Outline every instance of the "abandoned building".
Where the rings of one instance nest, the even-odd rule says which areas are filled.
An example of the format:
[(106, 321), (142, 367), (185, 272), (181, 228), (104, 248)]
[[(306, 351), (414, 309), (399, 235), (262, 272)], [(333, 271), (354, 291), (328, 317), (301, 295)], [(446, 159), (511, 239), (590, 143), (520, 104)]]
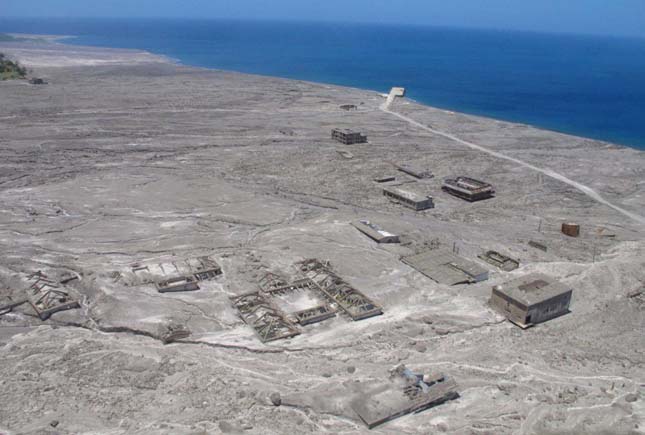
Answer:
[(373, 180), (378, 183), (382, 183), (391, 182), (396, 180), (396, 178), (395, 176), (387, 175), (382, 175), (384, 176), (379, 176), (374, 178)]
[(336, 150), (337, 153), (342, 157), (349, 160), (354, 158), (354, 155), (350, 152), (346, 150)]
[(458, 177), (453, 179), (448, 178), (443, 181), (442, 188), (445, 191), (453, 195), (471, 202), (485, 199), (493, 197), (495, 193), (493, 186), (485, 182), (466, 177)]
[(189, 329), (185, 325), (174, 322), (160, 324), (158, 330), (158, 336), (161, 340), (163, 344), (167, 344), (183, 339), (190, 337), (191, 333)]
[(266, 342), (293, 337), (302, 333), (296, 325), (305, 326), (324, 321), (343, 313), (355, 321), (383, 314), (382, 308), (333, 272), (329, 263), (314, 259), (307, 259), (295, 264), (298, 275), (296, 279), (287, 279), (273, 272), (266, 272), (257, 284), (260, 290), (231, 298), (233, 306), (238, 310), (241, 318), (252, 327), (262, 342)]
[(420, 412), (448, 401), (458, 398), (457, 386), (454, 380), (441, 374), (431, 375), (414, 373), (403, 365), (399, 365), (390, 371), (390, 378), (383, 382), (379, 382), (362, 387), (358, 397), (353, 400), (351, 404), (352, 408), (361, 419), (370, 429), (407, 414)]
[(79, 302), (70, 296), (68, 291), (60, 287), (59, 283), (49, 278), (39, 271), (31, 274), (26, 278), (32, 283), (27, 290), (27, 300), (41, 320), (46, 320), (53, 314), (57, 312), (77, 308), (81, 308)]
[(547, 252), (548, 248), (544, 241), (542, 242), (534, 240), (529, 240), (528, 243), (528, 245), (534, 248), (538, 249), (542, 251)]
[(572, 294), (571, 288), (546, 275), (538, 273), (533, 273), (493, 287), (490, 302), (491, 306), (507, 317), (511, 321), (523, 329), (568, 313)]
[(575, 223), (563, 223), (561, 227), (561, 229), (562, 233), (568, 236), (573, 237), (579, 237), (580, 233), (580, 225)]
[(357, 321), (383, 314), (383, 309), (373, 301), (333, 272), (328, 263), (324, 263), (317, 259), (306, 259), (298, 264), (301, 273), (312, 282), (325, 296), (330, 301), (338, 306), (340, 310), (349, 316), (352, 320)]
[(367, 220), (360, 220), (352, 223), (353, 226), (366, 235), (378, 243), (399, 243), (399, 236), (388, 232), (382, 229), (377, 225)]
[(383, 194), (387, 197), (417, 211), (434, 208), (433, 196), (428, 195), (424, 195), (415, 191), (410, 187), (404, 188), (400, 186), (388, 186), (383, 188)]
[(404, 257), (401, 260), (405, 263), (431, 279), (441, 284), (452, 285), (481, 282), (488, 279), (488, 271), (472, 261), (463, 258), (446, 249), (440, 248), (422, 252), (412, 256)]
[(289, 307), (290, 297), (295, 293), (306, 293), (305, 298), (308, 303), (306, 308), (295, 311), (286, 308), (285, 317), (294, 322), (304, 326), (324, 321), (336, 316), (336, 310), (332, 308), (326, 303), (327, 299), (325, 295), (321, 292), (317, 284), (308, 278), (303, 278), (290, 282), (283, 278), (275, 274), (268, 272), (260, 281), (260, 287), (264, 295), (269, 298), (276, 300), (284, 299), (285, 305)]
[(418, 167), (412, 164), (393, 164), (398, 170), (414, 177), (418, 179), (426, 179), (433, 178), (434, 176), (431, 171), (420, 167)]
[(338, 128), (332, 130), (331, 137), (335, 140), (346, 145), (349, 145), (363, 143), (367, 143), (367, 137), (358, 132), (348, 129), (336, 129)]
[(232, 298), (233, 306), (238, 309), (241, 317), (247, 325), (251, 326), (262, 342), (265, 343), (281, 339), (293, 337), (301, 333), (295, 326), (285, 315), (282, 311), (269, 301), (269, 299), (259, 292), (253, 292)]
[(165, 280), (156, 282), (155, 284), (157, 289), (159, 293), (176, 292), (180, 292), (195, 291), (200, 289), (196, 279), (191, 276), (181, 276)]
[[(202, 256), (181, 260), (168, 260), (165, 262), (151, 263), (147, 264), (135, 263), (130, 266), (129, 285), (139, 285), (154, 284), (159, 292), (163, 293), (168, 292), (194, 291), (200, 289), (198, 282), (212, 280), (222, 275), (222, 269), (217, 262), (208, 256)], [(117, 281), (122, 276), (119, 272), (116, 277)]]
[(519, 266), (519, 261), (511, 258), (496, 251), (488, 250), (477, 257), (495, 266), (504, 271), (508, 272), (517, 269)]

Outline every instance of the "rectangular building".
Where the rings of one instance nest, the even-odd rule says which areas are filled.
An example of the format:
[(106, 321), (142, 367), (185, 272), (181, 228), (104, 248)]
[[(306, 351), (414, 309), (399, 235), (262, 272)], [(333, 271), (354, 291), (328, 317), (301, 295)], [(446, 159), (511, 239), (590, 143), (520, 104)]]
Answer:
[(481, 267), (478, 264), (456, 255), (446, 249), (434, 249), (400, 259), (406, 264), (412, 267), (426, 276), (441, 284), (452, 285), (480, 282), (488, 279), (488, 270)]
[(457, 385), (453, 379), (441, 374), (430, 374), (426, 375), (414, 372), (401, 365), (391, 371), (389, 379), (379, 382), (366, 382), (359, 386), (359, 394), (351, 403), (352, 408), (370, 429), (407, 414), (416, 413), (458, 398)]
[(394, 164), (395, 167), (400, 171), (419, 179), (427, 179), (435, 177), (430, 170), (419, 167), (409, 164)]
[(358, 132), (348, 129), (340, 129), (336, 128), (332, 130), (331, 138), (346, 145), (349, 145), (367, 142), (367, 137)]
[(428, 195), (424, 195), (414, 191), (410, 188), (404, 188), (400, 186), (389, 186), (384, 188), (383, 189), (383, 194), (387, 197), (392, 199), (404, 205), (417, 211), (434, 208), (433, 197)]
[(521, 327), (526, 328), (568, 313), (572, 294), (571, 288), (546, 275), (538, 273), (533, 273), (493, 287), (490, 302), (492, 306), (504, 315), (512, 322)]
[(180, 292), (195, 291), (200, 289), (200, 288), (197, 282), (197, 279), (192, 276), (181, 276), (161, 281), (156, 282), (156, 287), (159, 293), (175, 292)]
[(442, 188), (445, 191), (453, 195), (471, 202), (494, 197), (495, 191), (492, 185), (485, 182), (467, 177), (461, 176), (453, 179), (448, 178), (443, 181)]
[(382, 229), (377, 225), (367, 220), (360, 220), (352, 223), (352, 225), (360, 231), (377, 242), (380, 243), (399, 243), (399, 236), (388, 232)]

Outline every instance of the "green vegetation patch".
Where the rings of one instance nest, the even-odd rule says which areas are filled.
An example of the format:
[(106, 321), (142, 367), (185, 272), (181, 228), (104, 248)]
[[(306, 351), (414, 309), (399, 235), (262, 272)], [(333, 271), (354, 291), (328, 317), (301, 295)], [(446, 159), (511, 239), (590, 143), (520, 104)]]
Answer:
[(12, 61), (6, 58), (4, 54), (0, 52), (0, 80), (19, 79), (23, 79), (27, 76), (27, 71), (25, 67), (20, 65), (17, 61)]

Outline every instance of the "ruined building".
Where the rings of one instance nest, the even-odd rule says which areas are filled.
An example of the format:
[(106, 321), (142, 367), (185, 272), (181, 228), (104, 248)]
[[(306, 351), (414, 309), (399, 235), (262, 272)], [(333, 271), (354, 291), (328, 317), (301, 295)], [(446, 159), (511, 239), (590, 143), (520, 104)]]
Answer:
[(348, 129), (336, 129), (332, 129), (331, 138), (346, 145), (349, 145), (361, 143), (367, 143), (367, 137), (358, 132)]
[(379, 382), (370, 382), (359, 387), (361, 393), (352, 402), (352, 408), (370, 429), (407, 414), (419, 412), (458, 398), (457, 385), (453, 379), (441, 374), (425, 374), (413, 372), (404, 365), (400, 365), (390, 370), (390, 379)]
[(422, 194), (414, 190), (410, 187), (392, 186), (388, 186), (383, 189), (383, 194), (387, 197), (417, 211), (426, 210), (424, 209), (434, 208), (434, 204), (432, 196)]
[(492, 185), (482, 181), (462, 176), (454, 179), (448, 178), (443, 181), (442, 188), (445, 191), (453, 195), (471, 202), (494, 197), (495, 191)]
[(399, 236), (384, 230), (377, 225), (367, 220), (360, 220), (352, 223), (352, 225), (360, 231), (378, 243), (400, 243)]
[(410, 266), (431, 279), (441, 284), (451, 285), (475, 283), (488, 279), (489, 272), (476, 263), (459, 256), (444, 248), (430, 250), (413, 255), (401, 258), (401, 261)]
[(515, 279), (504, 284), (493, 287), (490, 302), (491, 306), (507, 317), (510, 321), (523, 328), (527, 328), (534, 325), (568, 313), (572, 292), (571, 288), (544, 274), (534, 273)]

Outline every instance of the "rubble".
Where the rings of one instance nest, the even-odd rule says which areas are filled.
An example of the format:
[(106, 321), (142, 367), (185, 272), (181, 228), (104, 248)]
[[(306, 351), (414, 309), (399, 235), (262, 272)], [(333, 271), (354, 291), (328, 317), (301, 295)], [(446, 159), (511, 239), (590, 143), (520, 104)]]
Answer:
[(376, 382), (372, 385), (363, 388), (362, 393), (352, 403), (352, 408), (370, 429), (407, 414), (419, 412), (459, 397), (456, 383), (442, 374), (430, 374), (426, 375), (414, 373), (404, 365), (399, 365), (391, 371), (389, 382)]

